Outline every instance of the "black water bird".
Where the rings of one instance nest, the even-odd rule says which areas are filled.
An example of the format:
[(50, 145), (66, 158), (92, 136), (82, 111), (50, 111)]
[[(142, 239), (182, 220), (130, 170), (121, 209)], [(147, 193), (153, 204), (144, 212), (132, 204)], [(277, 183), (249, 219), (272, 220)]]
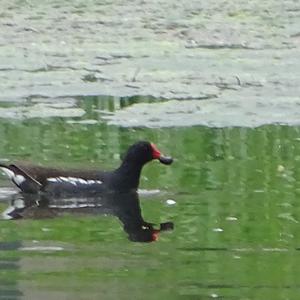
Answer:
[(120, 166), (116, 169), (112, 171), (86, 170), (65, 170), (38, 166), (26, 164), (10, 164), (8, 165), (0, 163), (0, 167), (9, 177), (13, 182), (22, 192), (31, 194), (46, 193), (54, 195), (64, 194), (91, 195), (109, 191), (124, 192), (136, 191), (139, 185), (142, 168), (147, 162), (156, 159), (162, 163), (168, 165), (173, 162), (173, 158), (164, 156), (157, 148), (154, 144), (146, 141), (140, 141), (130, 146)]

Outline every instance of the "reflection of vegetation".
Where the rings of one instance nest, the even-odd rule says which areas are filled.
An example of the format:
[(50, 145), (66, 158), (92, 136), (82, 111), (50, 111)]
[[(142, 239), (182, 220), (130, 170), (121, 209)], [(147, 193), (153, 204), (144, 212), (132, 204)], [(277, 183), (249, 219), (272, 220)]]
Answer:
[(117, 109), (126, 107), (132, 105), (136, 103), (151, 103), (159, 101), (163, 101), (163, 99), (158, 99), (151, 96), (139, 96), (123, 97), (101, 96), (90, 96), (86, 97), (79, 97), (78, 100), (82, 99), (84, 100), (80, 103), (86, 111), (94, 116), (96, 115), (92, 113), (96, 111), (94, 110), (106, 111), (111, 112), (117, 110)]

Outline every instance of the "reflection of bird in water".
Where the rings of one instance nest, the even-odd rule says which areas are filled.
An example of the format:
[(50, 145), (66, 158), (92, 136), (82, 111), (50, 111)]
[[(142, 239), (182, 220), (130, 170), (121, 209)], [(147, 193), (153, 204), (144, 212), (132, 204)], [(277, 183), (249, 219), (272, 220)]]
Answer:
[(108, 214), (116, 216), (121, 222), (124, 230), (128, 235), (129, 240), (136, 242), (147, 242), (156, 241), (160, 232), (163, 231), (172, 230), (175, 225), (171, 222), (165, 222), (160, 224), (159, 228), (154, 229), (154, 224), (146, 222), (142, 217), (139, 199), (137, 192), (124, 193), (112, 192), (104, 193), (97, 197), (81, 198), (56, 198), (43, 194), (16, 194), (11, 201), (11, 205), (3, 213), (3, 217), (6, 219), (32, 218), (30, 219), (52, 218), (58, 216), (66, 212), (73, 213), (100, 214)]

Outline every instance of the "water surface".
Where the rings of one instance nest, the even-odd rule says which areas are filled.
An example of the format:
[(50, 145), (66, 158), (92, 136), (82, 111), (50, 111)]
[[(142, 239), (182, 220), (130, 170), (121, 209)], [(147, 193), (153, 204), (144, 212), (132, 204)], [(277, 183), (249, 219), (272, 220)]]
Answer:
[[(175, 2), (171, 0), (149, 1), (73, 1), (1, 0), (0, 18), (0, 161), (26, 160), (47, 166), (112, 169), (119, 164), (121, 156), (129, 145), (140, 139), (152, 140), (164, 152), (176, 158), (172, 167), (153, 162), (144, 168), (141, 180), (140, 215), (149, 223), (174, 222), (174, 230), (162, 232), (158, 241), (150, 243), (133, 242), (117, 215), (105, 204), (95, 208), (95, 201), (76, 200), (50, 203), (50, 207), (40, 207), (40, 199), (34, 199), (26, 210), (22, 211), (23, 199), (4, 176), (0, 176), (0, 209), (4, 214), (0, 224), (0, 299), (259, 299), (299, 299), (299, 222), (300, 116), (299, 3), (295, 1), (203, 1)], [(23, 218), (7, 220), (7, 213), (18, 206)]]
[[(152, 140), (165, 153), (174, 156), (175, 162), (170, 167), (154, 162), (149, 163), (143, 170), (140, 195), (141, 213), (145, 220), (157, 224), (168, 221), (174, 223), (175, 230), (161, 233), (158, 241), (150, 243), (131, 242), (116, 216), (90, 211), (82, 213), (74, 208), (53, 216), (46, 215), (38, 218), (29, 212), (23, 220), (1, 220), (1, 280), (1, 299), (100, 299), (145, 299), (206, 299), (210, 298), (231, 299), (295, 299), (299, 296), (298, 267), (300, 260), (300, 236), (298, 230), (300, 218), (299, 204), (300, 128), (274, 125), (255, 128), (229, 128), (217, 129), (198, 126), (166, 129), (126, 128), (108, 125), (102, 121), (92, 122), (87, 120), (97, 120), (96, 102), (87, 100), (84, 105), (85, 117), (29, 119), (1, 119), (1, 160), (27, 160), (44, 165), (85, 168), (96, 167), (111, 169), (118, 166), (121, 155), (130, 144), (140, 139)], [(0, 182), (1, 210), (6, 211), (16, 194), (15, 190), (3, 175)]]

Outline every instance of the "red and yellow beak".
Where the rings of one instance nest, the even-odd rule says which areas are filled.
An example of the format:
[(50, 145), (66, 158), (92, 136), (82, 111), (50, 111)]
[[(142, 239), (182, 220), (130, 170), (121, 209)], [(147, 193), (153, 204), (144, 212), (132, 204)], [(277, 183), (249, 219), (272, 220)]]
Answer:
[(159, 151), (155, 144), (151, 143), (152, 151), (152, 157), (153, 159), (157, 159), (162, 163), (168, 165), (172, 164), (173, 160), (173, 158), (165, 156)]

